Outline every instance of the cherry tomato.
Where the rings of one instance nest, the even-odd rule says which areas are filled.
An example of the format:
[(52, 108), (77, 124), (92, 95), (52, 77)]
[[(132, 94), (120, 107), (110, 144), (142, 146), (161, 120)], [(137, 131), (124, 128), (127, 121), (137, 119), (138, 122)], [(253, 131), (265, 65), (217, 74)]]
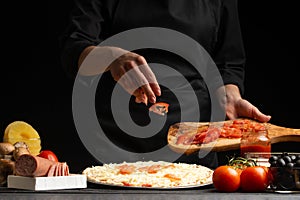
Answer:
[(41, 157), (45, 158), (49, 160), (51, 160), (57, 162), (58, 162), (58, 160), (57, 156), (54, 154), (55, 153), (49, 150), (42, 150), (39, 154), (38, 156)]
[(248, 167), (242, 171), (241, 175), (240, 176), (240, 181), (242, 191), (249, 192), (257, 192), (266, 190), (269, 184), (269, 173), (266, 167), (258, 166), (254, 166), (252, 167)]
[(216, 168), (213, 174), (213, 184), (215, 188), (219, 191), (226, 192), (233, 192), (239, 189), (240, 185), (240, 173), (232, 167), (231, 166), (223, 165)]

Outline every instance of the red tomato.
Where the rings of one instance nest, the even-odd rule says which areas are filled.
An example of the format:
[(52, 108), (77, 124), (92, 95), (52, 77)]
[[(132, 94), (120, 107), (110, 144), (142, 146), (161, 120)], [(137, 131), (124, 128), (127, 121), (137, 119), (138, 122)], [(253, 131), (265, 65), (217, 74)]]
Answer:
[(240, 185), (240, 175), (237, 170), (230, 166), (223, 165), (216, 168), (213, 174), (212, 180), (213, 178), (213, 184), (215, 188), (219, 191), (226, 192), (233, 192), (239, 189)]
[(258, 166), (254, 166), (252, 167), (248, 167), (242, 171), (241, 176), (240, 174), (241, 187), (242, 191), (249, 192), (258, 192), (266, 190), (269, 184), (269, 173), (266, 167)]
[(42, 150), (39, 154), (38, 156), (41, 157), (45, 158), (49, 160), (51, 160), (57, 162), (58, 162), (58, 158), (57, 157), (52, 151), (48, 150)]
[(237, 119), (233, 120), (233, 123), (231, 124), (247, 124), (248, 122), (248, 120), (244, 119)]

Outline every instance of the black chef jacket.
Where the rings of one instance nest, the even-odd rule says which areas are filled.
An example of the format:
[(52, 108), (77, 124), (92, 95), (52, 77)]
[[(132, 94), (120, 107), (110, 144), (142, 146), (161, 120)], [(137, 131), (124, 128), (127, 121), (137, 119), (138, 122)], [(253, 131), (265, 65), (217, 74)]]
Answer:
[[(244, 65), (245, 57), (239, 23), (237, 4), (237, 0), (78, 0), (71, 16), (70, 24), (63, 33), (60, 39), (62, 64), (69, 74), (76, 76), (78, 58), (83, 49), (91, 45), (97, 45), (104, 40), (109, 37), (127, 30), (143, 27), (159, 27), (166, 28), (178, 31), (192, 38), (200, 44), (209, 54), (218, 68), (223, 80), (224, 84), (233, 84), (237, 85), (243, 94)], [(180, 121), (180, 109), (176, 98), (169, 89), (162, 86), (162, 96), (157, 99), (159, 101), (165, 101), (170, 103), (170, 108), (165, 126), (159, 133), (152, 137), (148, 138), (138, 138), (129, 136), (121, 130), (115, 122), (110, 109), (110, 102), (111, 92), (115, 86), (115, 82), (108, 71), (102, 75), (101, 81), (99, 83), (104, 89), (97, 92), (96, 99), (97, 116), (104, 131), (106, 131), (109, 138), (122, 148), (135, 152), (146, 152), (154, 150), (166, 145), (167, 142), (166, 137), (169, 126), (172, 124)], [(187, 61), (170, 52), (154, 49), (142, 49), (135, 51), (144, 56), (148, 62), (161, 63), (174, 68), (186, 76), (196, 93), (199, 102), (199, 106), (201, 114), (200, 121), (205, 121), (210, 120), (210, 100), (207, 89), (203, 80), (192, 68)], [(148, 109), (145, 105), (134, 103), (134, 97), (130, 102), (130, 109), (132, 120), (139, 125), (143, 126), (149, 124)], [(188, 109), (193, 107), (193, 105), (189, 105)], [(188, 111), (192, 112), (193, 108)]]

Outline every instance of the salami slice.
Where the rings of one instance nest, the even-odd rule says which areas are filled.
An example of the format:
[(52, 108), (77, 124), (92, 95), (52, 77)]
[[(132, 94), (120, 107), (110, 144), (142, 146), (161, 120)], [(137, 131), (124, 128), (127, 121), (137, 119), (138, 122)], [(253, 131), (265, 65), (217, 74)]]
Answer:
[(68, 176), (69, 174), (68, 166), (66, 162), (62, 162), (62, 172), (63, 176)]
[(58, 164), (57, 168), (58, 166), (58, 176), (62, 176), (62, 163), (58, 163), (57, 166)]
[(47, 176), (48, 174), (48, 172), (51, 166), (56, 164), (56, 162), (40, 157), (28, 154), (22, 154), (18, 159), (15, 164), (15, 170), (17, 175), (30, 177)]
[(55, 166), (55, 172), (54, 176), (59, 176), (59, 163), (56, 163)]
[(69, 165), (68, 167), (67, 163), (64, 163), (65, 169), (65, 176), (69, 176), (70, 175), (69, 170)]
[(68, 176), (69, 174), (69, 170), (68, 166), (66, 162), (64, 162), (62, 163), (63, 169), (62, 167), (63, 171), (63, 175), (65, 176)]
[(54, 164), (52, 165), (51, 165), (48, 171), (47, 176), (50, 177), (54, 176), (54, 174), (56, 169), (56, 165)]
[(60, 176), (65, 176), (63, 163), (60, 163)]

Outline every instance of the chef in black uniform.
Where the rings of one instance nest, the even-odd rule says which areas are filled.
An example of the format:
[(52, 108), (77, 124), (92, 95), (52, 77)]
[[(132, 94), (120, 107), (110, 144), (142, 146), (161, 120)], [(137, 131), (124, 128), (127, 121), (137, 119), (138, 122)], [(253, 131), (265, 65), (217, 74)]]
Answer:
[[(211, 117), (211, 107), (212, 101), (210, 93), (218, 93), (218, 90), (227, 92), (220, 101), (220, 108), (228, 120), (240, 117), (247, 117), (266, 122), (270, 120), (270, 116), (261, 113), (256, 107), (242, 97), (244, 90), (244, 74), (245, 56), (239, 23), (237, 4), (237, 0), (77, 0), (71, 15), (70, 23), (60, 38), (62, 65), (71, 76), (75, 77), (82, 64), (91, 52), (96, 52), (94, 57), (99, 58), (99, 63), (105, 64), (103, 57), (108, 55), (121, 55), (106, 66), (101, 66), (97, 69), (90, 70), (84, 75), (91, 76), (102, 74), (95, 97), (95, 106), (99, 123), (106, 135), (112, 143), (129, 152), (152, 152), (167, 145), (167, 134), (169, 126), (182, 120), (181, 115), (194, 116), (193, 112), (201, 113), (197, 119), (186, 117), (184, 121), (202, 121), (219, 120)], [(144, 48), (131, 50), (116, 46), (101, 45), (104, 40), (126, 31), (148, 27), (158, 27), (176, 31), (188, 36), (201, 45), (212, 59), (222, 79), (223, 84), (214, 91), (209, 91), (203, 78), (195, 69), (193, 65), (184, 58), (164, 49)], [(135, 74), (129, 77), (127, 81), (119, 82), (123, 89), (132, 95), (129, 101), (129, 106), (123, 108), (129, 110), (131, 120), (137, 125), (142, 127), (161, 119), (162, 115), (149, 117), (148, 107), (154, 103), (160, 101), (170, 103), (169, 111), (165, 117), (164, 125), (158, 133), (148, 137), (141, 137), (133, 136), (122, 130), (116, 122), (110, 105), (113, 91), (117, 82), (129, 69), (135, 69)], [(149, 63), (159, 63), (174, 69), (187, 79), (197, 98), (197, 105), (188, 103), (181, 103), (173, 92), (177, 89), (184, 97), (185, 87), (181, 84), (174, 84), (174, 88), (166, 87), (155, 77), (159, 75), (164, 81), (164, 74), (158, 74), (154, 71)], [(215, 163), (210, 155), (201, 159), (196, 156), (182, 156), (178, 161), (194, 162), (214, 167)], [(173, 79), (169, 73), (165, 79)], [(138, 85), (137, 89), (131, 90), (131, 87)], [(122, 107), (118, 110), (122, 113)]]

